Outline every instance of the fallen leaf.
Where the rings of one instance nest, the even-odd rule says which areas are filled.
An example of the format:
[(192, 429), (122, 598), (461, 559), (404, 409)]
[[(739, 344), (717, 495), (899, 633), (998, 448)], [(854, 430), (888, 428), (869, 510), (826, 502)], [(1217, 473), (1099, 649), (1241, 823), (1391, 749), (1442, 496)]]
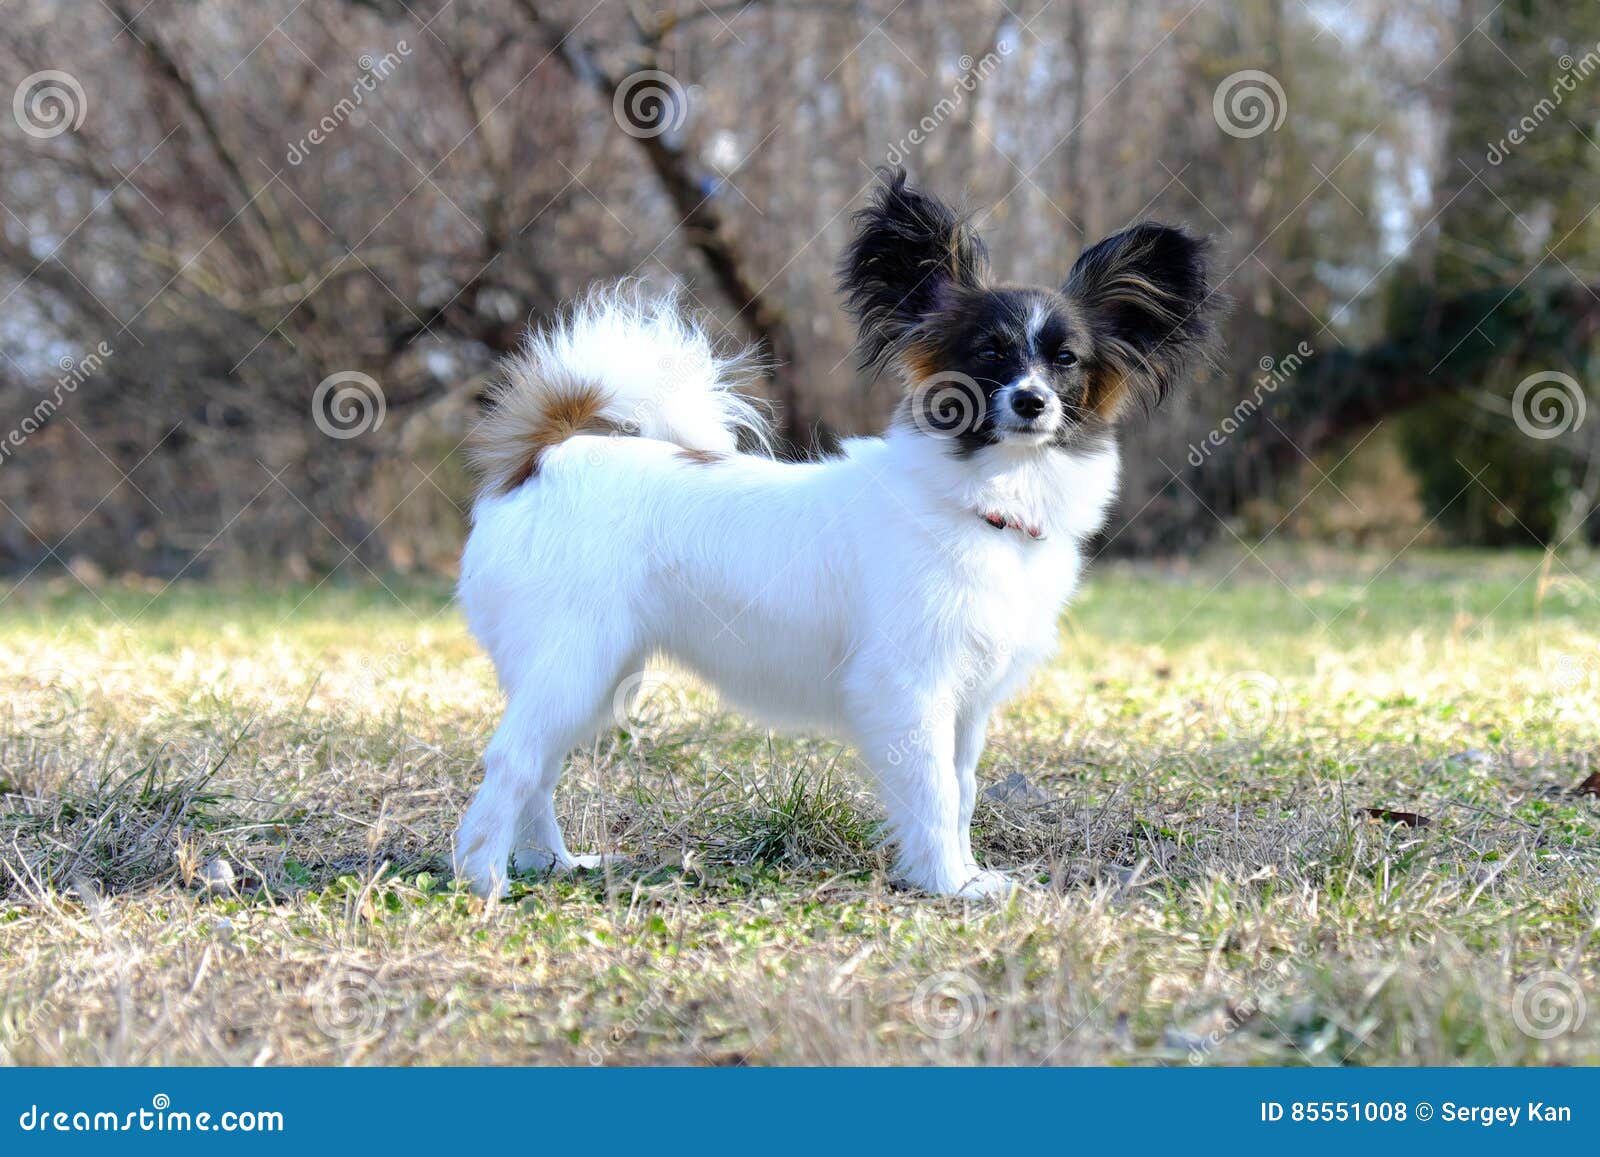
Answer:
[(1415, 828), (1429, 826), (1433, 822), (1431, 818), (1412, 812), (1399, 811), (1377, 807), (1363, 807), (1356, 810), (1356, 814), (1375, 821), (1384, 821)]

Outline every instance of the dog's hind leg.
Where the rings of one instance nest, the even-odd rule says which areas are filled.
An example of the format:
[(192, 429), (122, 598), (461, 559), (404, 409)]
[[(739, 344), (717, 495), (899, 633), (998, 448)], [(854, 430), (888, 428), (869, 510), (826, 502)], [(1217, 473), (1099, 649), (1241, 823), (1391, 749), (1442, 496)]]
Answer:
[(532, 696), (514, 695), (484, 753), (485, 775), (463, 818), (456, 838), (455, 865), (457, 877), (467, 880), (475, 893), (488, 897), (505, 891), (507, 862), (529, 801), (539, 795), (541, 784), (558, 776), (565, 749), (555, 745), (563, 740), (551, 736)]
[(545, 666), (538, 679), (521, 683), (512, 693), (504, 717), (485, 751), (485, 778), (462, 820), (456, 843), (456, 871), (479, 895), (501, 894), (505, 889), (508, 860), (516, 850), (518, 870), (565, 868), (577, 863), (566, 847), (554, 811), (554, 793), (568, 751), (592, 728), (601, 704), (611, 690), (610, 666), (581, 668), (553, 662)]

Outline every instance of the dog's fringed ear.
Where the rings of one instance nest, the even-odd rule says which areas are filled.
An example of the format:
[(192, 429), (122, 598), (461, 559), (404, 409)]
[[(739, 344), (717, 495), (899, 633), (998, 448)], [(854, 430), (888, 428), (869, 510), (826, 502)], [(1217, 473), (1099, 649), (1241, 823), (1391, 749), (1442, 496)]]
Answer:
[(943, 202), (908, 185), (905, 170), (883, 171), (869, 206), (855, 216), (856, 233), (844, 255), (839, 272), (841, 288), (859, 327), (858, 347), (863, 368), (880, 369), (952, 286), (979, 287), (987, 274), (987, 251), (971, 225)]
[(1210, 284), (1208, 241), (1176, 228), (1144, 222), (1102, 240), (1082, 254), (1067, 277), (1063, 292), (1082, 310), (1093, 335), (1095, 351), (1090, 371), (1090, 407), (1106, 418), (1114, 417), (1129, 395), (1138, 397), (1148, 410), (1156, 407), (1206, 355), (1215, 333), (1214, 319), (1223, 303)]

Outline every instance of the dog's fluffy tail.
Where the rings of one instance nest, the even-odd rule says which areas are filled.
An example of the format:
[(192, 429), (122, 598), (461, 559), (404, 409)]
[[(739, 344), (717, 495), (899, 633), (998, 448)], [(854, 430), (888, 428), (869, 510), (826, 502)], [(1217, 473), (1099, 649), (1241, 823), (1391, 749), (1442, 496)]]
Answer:
[(619, 434), (662, 440), (702, 454), (733, 454), (741, 430), (764, 449), (768, 444), (767, 423), (758, 409), (735, 391), (756, 376), (759, 366), (748, 350), (729, 357), (718, 353), (704, 330), (671, 297), (649, 298), (635, 288), (620, 286), (594, 290), (547, 330), (531, 333), (524, 348), (504, 361), (501, 379), (489, 395), (488, 408), (470, 438), (470, 458), (481, 477), (481, 496), (509, 493), (537, 474), (544, 453), (572, 436), (588, 433)]

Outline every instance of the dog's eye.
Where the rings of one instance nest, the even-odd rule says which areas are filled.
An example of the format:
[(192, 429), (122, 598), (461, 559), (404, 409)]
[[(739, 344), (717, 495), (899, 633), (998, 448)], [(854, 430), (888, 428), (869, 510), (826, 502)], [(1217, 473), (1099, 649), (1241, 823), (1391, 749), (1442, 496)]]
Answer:
[(1005, 352), (998, 345), (989, 345), (980, 349), (978, 353), (978, 360), (989, 363), (996, 363), (1005, 359)]
[(1055, 364), (1062, 366), (1070, 366), (1076, 363), (1078, 359), (1076, 355), (1069, 349), (1061, 348), (1055, 356)]

